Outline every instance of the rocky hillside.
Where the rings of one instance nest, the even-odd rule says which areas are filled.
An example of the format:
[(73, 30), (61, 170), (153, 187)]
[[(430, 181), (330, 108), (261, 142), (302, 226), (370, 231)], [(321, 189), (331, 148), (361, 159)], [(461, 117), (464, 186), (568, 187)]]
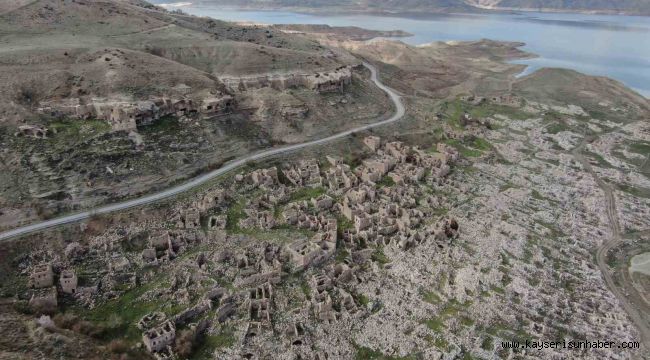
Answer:
[(392, 0), (336, 0), (332, 1), (326, 0), (310, 0), (306, 1), (294, 0), (202, 0), (203, 3), (213, 3), (229, 5), (260, 7), (293, 7), (322, 9), (323, 8), (331, 9), (335, 7), (341, 10), (374, 11), (394, 11), (417, 12), (424, 11), (433, 13), (442, 12), (468, 12), (480, 10), (523, 10), (556, 11), (619, 14), (636, 15), (650, 15), (650, 0), (623, 0), (619, 1), (607, 0), (471, 0), (406, 0), (402, 1)]
[(368, 74), (352, 68), (360, 62), (347, 52), (329, 48), (300, 34), (289, 34), (271, 27), (245, 26), (170, 12), (140, 0), (11, 0), (0, 4), (0, 138), (2, 146), (0, 185), (0, 228), (15, 226), (18, 222), (50, 217), (61, 212), (133, 196), (168, 186), (251, 151), (281, 143), (293, 143), (374, 120), (389, 110), (389, 104), (379, 101), (385, 95), (369, 81)]

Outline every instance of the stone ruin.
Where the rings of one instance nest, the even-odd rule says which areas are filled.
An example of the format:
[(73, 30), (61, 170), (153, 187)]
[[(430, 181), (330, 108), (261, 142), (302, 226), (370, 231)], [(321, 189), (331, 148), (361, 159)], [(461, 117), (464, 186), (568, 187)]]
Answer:
[(170, 98), (162, 97), (136, 101), (117, 99), (104, 99), (94, 98), (89, 100), (76, 98), (59, 101), (43, 102), (37, 112), (55, 117), (62, 117), (78, 119), (97, 119), (109, 122), (113, 131), (126, 131), (135, 130), (139, 127), (149, 125), (163, 117), (171, 115), (182, 116), (202, 115), (206, 117), (231, 113), (236, 105), (233, 97), (225, 93), (219, 96), (202, 99), (197, 102), (189, 98), (184, 97), (178, 98)]
[(174, 323), (166, 319), (162, 324), (151, 328), (143, 333), (142, 338), (144, 346), (149, 352), (154, 353), (162, 352), (164, 350), (172, 354), (171, 345), (173, 344), (176, 337), (176, 329)]
[(34, 125), (23, 125), (18, 127), (19, 131), (15, 133), (15, 136), (21, 136), (34, 138), (39, 139), (46, 139), (49, 132), (48, 128), (40, 126)]
[[(31, 289), (30, 294), (29, 307), (38, 312), (53, 312), (58, 307), (58, 292), (55, 280), (55, 272), (51, 263), (44, 263), (33, 266), (29, 274), (28, 287)], [(74, 270), (64, 269), (60, 271), (58, 282), (62, 293), (73, 295), (77, 294), (78, 279)]]
[[(288, 271), (309, 270), (306, 305), (280, 325), (293, 352), (300, 353), (302, 346), (309, 343), (312, 327), (304, 327), (305, 319), (313, 319), (325, 324), (345, 324), (348, 319), (368, 314), (371, 307), (360, 299), (357, 285), (362, 283), (371, 258), (378, 266), (388, 268), (392, 264), (377, 262), (373, 254), (380, 246), (395, 251), (409, 251), (426, 242), (433, 242), (443, 249), (457, 237), (459, 225), (453, 218), (443, 218), (435, 223), (424, 223), (441, 204), (437, 196), (424, 193), (415, 184), (422, 181), (434, 187), (448, 171), (440, 170), (459, 157), (456, 149), (442, 144), (437, 147), (438, 153), (427, 152), (395, 142), (384, 144), (377, 137), (363, 140), (373, 154), (354, 170), (337, 158), (327, 157), (332, 166), (323, 172), (317, 160), (301, 161), (280, 171), (276, 168), (259, 169), (238, 177), (232, 186), (256, 193), (254, 198), (246, 201), (243, 211), (248, 217), (238, 224), (264, 229), (286, 226), (313, 232), (282, 244), (248, 245), (245, 250), (203, 251), (190, 257), (178, 257), (181, 253), (193, 245), (216, 239), (213, 233), (225, 230), (227, 218), (223, 213), (229, 200), (228, 191), (216, 190), (199, 195), (176, 207), (164, 221), (154, 222), (138, 230), (144, 234), (140, 243), (144, 249), (134, 255), (117, 251), (125, 235), (102, 241), (90, 253), (101, 258), (108, 269), (101, 274), (101, 293), (106, 299), (120, 295), (125, 287), (112, 284), (137, 284), (138, 268), (155, 265), (170, 269), (177, 264), (184, 266), (167, 289), (153, 294), (187, 306), (168, 319), (163, 313), (147, 315), (138, 322), (145, 348), (160, 359), (172, 358), (177, 329), (205, 329), (205, 314), (213, 314), (219, 323), (228, 322), (240, 310), (245, 311), (246, 330), (239, 332), (247, 354), (256, 354), (254, 344), (276, 332), (273, 314), (283, 304), (274, 292)], [(56, 307), (56, 291), (52, 266), (35, 266), (29, 280), (42, 289), (29, 302), (36, 307)], [(289, 203), (290, 195), (298, 189), (316, 185), (329, 187), (328, 193)], [(74, 271), (64, 270), (59, 278), (62, 292), (78, 296), (77, 279)], [(209, 274), (228, 279), (235, 291), (228, 297), (222, 284), (215, 283), (197, 292), (197, 285), (207, 280)], [(217, 241), (229, 247), (245, 240), (246, 236), (225, 236)], [(377, 184), (385, 177), (393, 177), (395, 183), (389, 186)], [(207, 223), (206, 232), (200, 229), (202, 220)], [(288, 180), (286, 185), (279, 181), (281, 175)]]
[(34, 267), (30, 275), (29, 283), (29, 287), (36, 289), (37, 288), (43, 288), (50, 287), (54, 285), (54, 273), (51, 264), (42, 264)]
[(322, 186), (323, 182), (320, 173), (320, 168), (318, 162), (314, 159), (309, 160), (302, 160), (296, 165), (283, 170), (283, 173), (288, 180), (295, 186), (317, 187)]
[(75, 294), (77, 290), (78, 280), (76, 273), (72, 270), (66, 270), (61, 272), (60, 277), (60, 285), (63, 292), (69, 294)]
[(268, 74), (264, 75), (255, 75), (239, 77), (225, 77), (219, 78), (222, 82), (235, 91), (245, 91), (269, 87), (279, 91), (291, 88), (302, 87), (321, 93), (334, 92), (343, 92), (346, 86), (349, 86), (352, 82), (352, 68), (349, 66), (342, 66), (333, 70), (313, 73)]

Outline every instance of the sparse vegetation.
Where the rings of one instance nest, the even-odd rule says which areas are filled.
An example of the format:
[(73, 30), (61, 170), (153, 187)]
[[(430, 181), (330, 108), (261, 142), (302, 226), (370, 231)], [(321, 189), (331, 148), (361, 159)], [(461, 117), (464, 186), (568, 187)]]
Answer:
[(380, 187), (391, 187), (395, 185), (395, 183), (393, 179), (389, 176), (384, 176), (381, 180), (377, 182), (377, 186)]
[(431, 330), (437, 333), (438, 333), (442, 332), (445, 327), (443, 320), (437, 317), (427, 319), (422, 322)]
[(316, 198), (320, 196), (325, 193), (325, 189), (321, 187), (317, 187), (313, 188), (309, 187), (303, 187), (290, 194), (289, 202), (300, 201), (305, 200), (309, 200), (312, 198)]
[(486, 336), (483, 340), (481, 344), (481, 348), (487, 351), (493, 351), (494, 349), (494, 345), (493, 338), (490, 336)]
[(376, 262), (380, 265), (384, 265), (390, 263), (390, 259), (384, 254), (383, 248), (380, 246), (376, 248), (371, 257), (372, 260)]
[(414, 360), (417, 358), (413, 356), (399, 357), (385, 355), (379, 351), (374, 350), (367, 347), (360, 346), (355, 344), (356, 353), (354, 359), (357, 360)]
[(239, 225), (239, 221), (245, 218), (245, 214), (243, 211), (244, 203), (241, 201), (231, 204), (226, 214), (227, 218), (226, 223), (226, 229), (231, 232), (236, 232), (240, 231)]
[[(64, 355), (45, 346), (90, 348), (94, 353), (113, 358), (144, 358), (142, 332), (172, 320), (176, 337), (169, 344), (180, 359), (206, 359), (283, 351), (294, 357), (321, 351), (331, 358), (414, 360), (441, 352), (445, 358), (469, 359), (504, 355), (495, 342), (528, 336), (544, 323), (544, 335), (585, 336), (583, 329), (632, 337), (635, 328), (624, 315), (615, 322), (599, 321), (615, 299), (603, 291), (585, 291), (588, 285), (606, 286), (590, 265), (601, 239), (609, 236), (605, 214), (592, 206), (604, 203), (595, 175), (624, 192), (615, 194), (621, 225), (642, 229), (646, 220), (636, 200), (646, 192), (634, 166), (625, 166), (625, 184), (616, 184), (616, 170), (586, 172), (571, 147), (585, 139), (588, 161), (604, 169), (615, 157), (629, 165), (646, 164), (640, 155), (650, 152), (650, 144), (641, 138), (647, 106), (622, 88), (598, 89), (607, 81), (553, 71), (582, 85), (598, 83), (586, 92), (571, 84), (557, 91), (557, 81), (537, 83), (543, 70), (512, 82), (515, 66), (502, 62), (517, 54), (516, 45), (483, 40), (475, 43), (434, 44), (417, 48), (385, 41), (356, 45), (355, 54), (378, 66), (381, 77), (407, 97), (408, 114), (400, 121), (283, 156), (256, 158), (221, 178), (165, 202), (99, 218), (22, 238), (30, 247), (19, 252), (0, 245), (0, 295), (18, 300), (7, 306), (8, 340), (15, 341), (13, 325), (30, 342), (9, 351), (29, 357)], [(241, 76), (337, 68), (357, 61), (342, 49), (333, 52), (306, 33), (296, 36), (263, 26), (246, 26), (166, 13), (151, 18), (153, 6), (139, 18), (121, 22), (120, 32), (96, 45), (120, 14), (121, 2), (112, 2), (89, 42), (83, 42), (83, 25), (74, 29), (80, 44), (61, 54), (39, 54), (37, 41), (28, 54), (43, 65), (48, 55), (67, 64), (64, 72), (44, 79), (68, 78), (63, 84), (43, 84), (38, 91), (56, 88), (47, 98), (78, 97), (83, 104), (96, 97), (147, 99), (163, 93), (167, 96), (232, 93), (242, 109), (210, 118), (166, 116), (133, 132), (113, 129), (109, 120), (73, 120), (54, 114), (31, 114), (26, 106), (41, 94), (23, 93), (7, 112), (8, 127), (0, 129), (5, 153), (2, 160), (5, 209), (0, 209), (3, 226), (57, 215), (63, 202), (76, 212), (104, 201), (116, 201), (144, 192), (156, 192), (261, 149), (325, 137), (342, 129), (369, 123), (390, 110), (384, 94), (368, 81), (370, 71), (355, 69), (352, 84), (325, 94), (299, 86), (279, 91), (275, 85), (226, 86), (214, 74)], [(65, 269), (77, 272), (82, 289), (74, 297), (59, 290), (54, 332), (28, 299), (42, 290), (26, 290), (35, 264), (52, 261), (55, 285)], [(393, 164), (395, 174), (426, 173), (422, 181), (397, 183), (385, 173), (375, 187), (353, 181), (368, 158)], [(39, 20), (23, 42), (53, 18), (57, 20), (54, 38), (60, 38), (71, 16), (56, 7), (79, 6), (78, 2), (48, 2), (44, 16), (6, 17)], [(446, 178), (438, 177), (441, 156), (430, 156), (441, 140), (462, 154)], [(281, 170), (276, 182), (249, 172), (274, 166), (279, 169), (295, 168), (314, 188), (294, 185)], [(26, 133), (13, 137), (14, 127), (21, 123), (49, 127), (53, 135), (43, 140)], [(591, 94), (605, 105), (614, 100), (626, 127), (611, 126), (609, 106), (586, 105)], [(409, 149), (373, 151), (375, 140), (362, 141), (367, 134), (379, 135), (384, 143), (401, 140)], [(581, 321), (569, 321), (566, 309), (582, 303), (595, 304)], [(491, 97), (483, 101), (439, 100), (462, 90)], [(561, 101), (564, 96), (603, 121), (570, 114), (575, 108)], [(313, 156), (321, 171), (306, 174), (298, 161)], [(609, 251), (606, 262), (625, 271), (624, 255)], [(315, 339), (329, 328), (354, 329), (351, 333)], [(336, 203), (332, 208), (308, 201), (327, 193)], [(397, 54), (390, 65), (378, 60), (388, 48)], [(4, 59), (18, 70), (33, 59)], [(136, 326), (139, 318), (156, 311), (150, 325)], [(87, 306), (86, 293), (95, 291), (93, 306)], [(572, 129), (588, 139), (561, 133)], [(117, 74), (106, 88), (105, 74)], [(345, 215), (358, 219), (359, 232)], [(337, 168), (338, 158), (353, 166)], [(337, 238), (329, 226), (337, 219)], [(327, 38), (334, 37), (339, 29), (328, 29)], [(206, 333), (194, 329), (209, 322)], [(386, 324), (387, 319), (399, 319), (400, 324)], [(169, 87), (184, 82), (178, 91)]]
[(230, 327), (222, 327), (219, 333), (215, 335), (211, 334), (205, 335), (196, 348), (192, 354), (191, 359), (200, 360), (212, 358), (213, 351), (220, 348), (225, 348), (233, 346), (235, 344), (236, 340), (234, 336), (234, 330)]
[(423, 293), (423, 300), (429, 303), (434, 304), (438, 304), (442, 301), (438, 294), (432, 291), (428, 291), (428, 292)]

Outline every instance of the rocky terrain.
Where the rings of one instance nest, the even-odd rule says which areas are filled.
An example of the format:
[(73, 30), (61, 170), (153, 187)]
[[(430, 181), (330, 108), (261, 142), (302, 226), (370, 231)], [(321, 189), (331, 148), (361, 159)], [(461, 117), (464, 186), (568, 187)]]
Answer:
[[(559, 69), (544, 69), (517, 79), (522, 67), (506, 61), (532, 56), (517, 49), (521, 44), (490, 41), (436, 43), (415, 47), (389, 40), (358, 41), (344, 29), (272, 29), (218, 23), (225, 28), (249, 29), (278, 38), (324, 50), (333, 67), (327, 71), (315, 65), (309, 72), (241, 70), (244, 65), (188, 60), (223, 98), (231, 96), (237, 106), (226, 113), (203, 118), (203, 97), (176, 97), (196, 101), (197, 114), (141, 115), (134, 131), (113, 131), (111, 119), (55, 120), (77, 125), (49, 134), (6, 119), (5, 153), (30, 151), (29, 160), (42, 153), (48, 141), (64, 135), (68, 142), (95, 137), (95, 133), (118, 137), (127, 146), (150, 157), (153, 163), (194, 152), (186, 166), (221, 152), (228, 146), (249, 152), (240, 140), (297, 142), (321, 137), (342, 126), (380, 120), (390, 109), (382, 91), (369, 82), (367, 72), (353, 66), (362, 60), (377, 67), (381, 81), (402, 94), (408, 114), (397, 122), (293, 153), (251, 162), (188, 193), (152, 205), (90, 219), (0, 243), (0, 358), (175, 359), (647, 359), (650, 346), (650, 278), (648, 274), (650, 114), (649, 101), (616, 81)], [(525, 349), (505, 345), (528, 341), (614, 341), (614, 348), (569, 349), (563, 348)], [(19, 207), (2, 204), (2, 218), (8, 228), (21, 216)], [(3, 172), (7, 195), (24, 185), (25, 177)], [(128, 193), (128, 176), (107, 187)], [(79, 151), (79, 167), (86, 161), (83, 147), (71, 146), (61, 154)], [(14, 103), (15, 111), (30, 115), (32, 107)], [(113, 175), (131, 168), (108, 165)], [(154, 56), (177, 64), (183, 57)], [(55, 129), (49, 117), (36, 124)], [(319, 117), (326, 126), (314, 126), (311, 116)], [(57, 96), (49, 104), (60, 104), (67, 96)], [(110, 146), (98, 153), (110, 159)], [(163, 177), (172, 179), (176, 173), (172, 167)], [(184, 18), (155, 10), (153, 14)], [(135, 96), (128, 101), (154, 101)]]
[[(352, 138), (331, 151), (298, 154), (292, 159), (255, 165), (179, 201), (121, 216), (102, 218), (59, 232), (34, 236), (25, 241), (38, 246), (26, 255), (14, 248), (11, 266), (19, 270), (3, 280), (5, 294), (17, 296), (12, 308), (31, 314), (54, 314), (51, 332), (67, 334), (65, 318), (73, 324), (85, 320), (98, 328), (88, 341), (118, 332), (120, 341), (105, 345), (115, 353), (141, 357), (149, 348), (158, 359), (174, 354), (183, 358), (267, 358), (281, 352), (285, 358), (513, 358), (640, 358), (645, 350), (584, 350), (548, 349), (529, 352), (502, 348), (502, 341), (534, 339), (643, 342), (640, 331), (605, 283), (593, 253), (613, 236), (599, 180), (613, 186), (623, 235), (649, 228), (643, 213), (649, 210), (638, 193), (644, 188), (644, 177), (606, 175), (618, 168), (641, 171), (632, 161), (635, 144), (649, 131), (642, 104), (601, 102), (601, 112), (619, 112), (619, 116), (602, 121), (577, 104), (543, 103), (511, 94), (497, 97), (466, 95), (440, 103), (432, 118), (408, 117), (401, 126), (379, 131), (402, 142), (371, 136)], [(54, 309), (43, 309), (43, 290), (24, 290), (24, 286), (34, 282), (39, 271), (55, 274), (75, 273), (75, 291), (71, 296), (61, 289)], [(607, 261), (605, 271), (627, 271), (626, 261)], [(515, 84), (512, 91), (524, 93), (537, 79), (531, 77)], [(151, 345), (150, 338), (165, 341), (161, 349)], [(52, 355), (63, 356), (66, 349), (50, 350)], [(74, 330), (68, 337), (89, 336)], [(635, 283), (648, 280), (637, 272)], [(643, 287), (631, 294), (647, 296)]]

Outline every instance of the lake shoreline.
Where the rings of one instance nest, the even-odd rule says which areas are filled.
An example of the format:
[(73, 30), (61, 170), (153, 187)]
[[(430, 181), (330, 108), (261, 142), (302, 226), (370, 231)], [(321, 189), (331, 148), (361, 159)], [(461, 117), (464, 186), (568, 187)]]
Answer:
[(388, 16), (349, 13), (336, 15), (326, 15), (322, 13), (300, 13), (283, 10), (260, 10), (252, 7), (214, 6), (195, 4), (182, 7), (183, 11), (199, 16), (206, 16), (225, 21), (276, 24), (328, 25), (334, 27), (346, 27), (353, 26), (374, 31), (389, 31), (397, 29), (414, 35), (395, 39), (414, 46), (439, 41), (473, 41), (484, 38), (498, 41), (519, 42), (525, 43), (521, 50), (538, 55), (518, 62), (529, 67), (523, 71), (527, 74), (542, 68), (565, 68), (596, 76), (603, 76), (618, 80), (645, 97), (650, 97), (650, 75), (647, 71), (650, 66), (650, 25), (646, 18), (634, 17), (600, 16), (569, 14), (528, 13), (522, 14), (513, 13), (437, 14), (424, 14), (416, 19), (402, 18), (393, 13)]
[(538, 8), (484, 7), (470, 6), (459, 8), (419, 9), (414, 10), (400, 9), (391, 10), (385, 9), (362, 8), (356, 7), (340, 9), (335, 9), (331, 7), (314, 8), (299, 6), (271, 6), (259, 5), (245, 6), (223, 5), (212, 5), (199, 1), (191, 2), (166, 3), (161, 3), (158, 5), (165, 5), (175, 8), (181, 8), (185, 6), (192, 6), (196, 7), (207, 6), (218, 6), (229, 9), (243, 11), (283, 11), (314, 15), (367, 15), (376, 16), (399, 17), (416, 20), (419, 19), (429, 19), (444, 15), (451, 15), (466, 16), (492, 14), (514, 14), (537, 13), (562, 14), (601, 15), (616, 16), (623, 16), (650, 17), (650, 13), (627, 11), (605, 10), (570, 9)]

